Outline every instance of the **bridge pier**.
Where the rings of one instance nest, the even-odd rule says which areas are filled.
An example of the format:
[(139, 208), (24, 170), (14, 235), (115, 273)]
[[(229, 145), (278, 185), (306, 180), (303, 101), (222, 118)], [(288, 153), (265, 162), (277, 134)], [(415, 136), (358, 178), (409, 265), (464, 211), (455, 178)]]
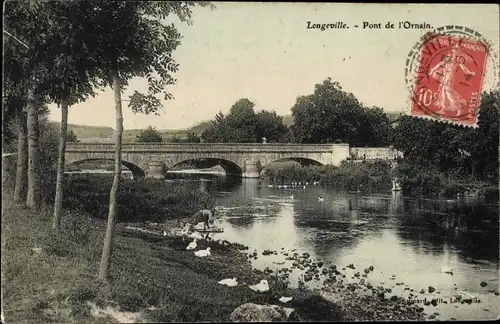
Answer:
[(260, 161), (256, 159), (250, 159), (245, 161), (244, 170), (242, 176), (244, 178), (259, 178), (262, 167)]
[(166, 168), (164, 162), (158, 161), (152, 161), (148, 163), (148, 170), (146, 178), (161, 179), (165, 179), (165, 174)]

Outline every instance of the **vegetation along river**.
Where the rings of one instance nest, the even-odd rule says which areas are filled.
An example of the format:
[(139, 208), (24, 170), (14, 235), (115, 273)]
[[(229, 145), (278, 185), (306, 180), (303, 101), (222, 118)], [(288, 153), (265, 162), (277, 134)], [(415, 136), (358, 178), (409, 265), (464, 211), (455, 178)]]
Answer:
[[(343, 282), (358, 282), (362, 280), (375, 286), (382, 286), (395, 295), (407, 298), (412, 295), (413, 302), (421, 304), (427, 314), (436, 314), (437, 319), (455, 318), (459, 320), (498, 318), (500, 312), (499, 279), (498, 201), (409, 199), (389, 190), (384, 193), (344, 192), (316, 185), (281, 188), (271, 187), (261, 180), (203, 176), (204, 180), (192, 175), (186, 181), (200, 181), (200, 186), (216, 197), (218, 225), (224, 228), (224, 232), (216, 237), (250, 246), (247, 253), (256, 257), (249, 257), (256, 268), (263, 270), (267, 267), (274, 271), (285, 268), (292, 270), (288, 280), (294, 286), (304, 279), (304, 273), (291, 258), (295, 252), (300, 256), (306, 251), (313, 261), (324, 263), (323, 269), (332, 264), (347, 275)], [(306, 287), (315, 288), (322, 286), (328, 275), (319, 270), (319, 276), (305, 282)], [(374, 270), (364, 277), (364, 270), (371, 266)], [(349, 211), (349, 198), (353, 207)], [(432, 298), (437, 302), (429, 305)]]

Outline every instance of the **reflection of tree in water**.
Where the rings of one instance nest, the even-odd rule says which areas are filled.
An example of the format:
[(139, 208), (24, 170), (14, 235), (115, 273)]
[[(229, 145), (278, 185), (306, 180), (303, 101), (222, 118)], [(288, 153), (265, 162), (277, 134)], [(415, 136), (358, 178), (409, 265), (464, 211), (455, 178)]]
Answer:
[(399, 218), (398, 235), (405, 240), (414, 241), (420, 245), (429, 244), (441, 251), (445, 244), (450, 244), (466, 257), (471, 257), (498, 260), (499, 237), (498, 220), (498, 206), (487, 205), (479, 203), (472, 204), (454, 203), (448, 203), (440, 201), (422, 201), (409, 200), (404, 202), (404, 216)]
[(443, 229), (453, 231), (487, 231), (493, 227), (498, 227), (498, 205), (489, 205), (478, 203), (468, 204), (457, 202), (448, 203), (441, 201), (433, 201), (429, 200), (425, 201), (404, 200), (404, 217), (400, 219), (404, 225), (423, 226), (427, 228)]
[[(326, 203), (312, 205), (314, 206), (297, 203), (294, 208), (296, 213), (295, 221), (295, 225), (299, 230), (310, 233), (303, 239), (308, 241), (304, 245), (311, 246), (317, 256), (321, 258), (335, 258), (335, 255), (339, 255), (341, 250), (346, 249), (353, 249), (358, 242), (358, 235), (362, 236), (367, 226), (370, 228), (370, 234), (379, 235), (381, 230), (379, 226), (373, 226), (368, 225), (360, 226), (356, 225), (358, 220), (363, 217), (356, 211), (348, 211), (348, 201), (346, 198), (344, 203), (340, 206)], [(359, 234), (353, 234), (351, 230), (358, 230)]]
[[(268, 204), (264, 205), (260, 203), (252, 203), (244, 206), (240, 206), (236, 209), (231, 209), (227, 212), (232, 216), (225, 218), (225, 221), (234, 226), (237, 227), (251, 228), (257, 219), (263, 223), (270, 223), (276, 221), (276, 217), (279, 213), (281, 209), (280, 205), (272, 204)], [(224, 211), (220, 213), (223, 215), (227, 213)]]
[[(499, 257), (498, 253), (499, 249), (499, 233), (498, 228), (492, 230), (486, 233), (470, 232), (465, 232), (451, 233), (448, 231), (437, 231), (427, 228), (397, 228), (397, 235), (402, 239), (409, 242), (413, 245), (419, 246), (419, 250), (424, 251), (429, 254), (438, 255), (445, 249), (445, 245), (449, 245), (465, 258), (471, 258), (483, 259), (493, 261), (498, 261)], [(425, 245), (431, 245), (434, 249), (423, 248)]]
[(244, 216), (242, 217), (233, 217), (225, 219), (225, 223), (226, 222), (236, 227), (247, 229), (251, 229), (253, 226), (255, 221), (253, 216)]

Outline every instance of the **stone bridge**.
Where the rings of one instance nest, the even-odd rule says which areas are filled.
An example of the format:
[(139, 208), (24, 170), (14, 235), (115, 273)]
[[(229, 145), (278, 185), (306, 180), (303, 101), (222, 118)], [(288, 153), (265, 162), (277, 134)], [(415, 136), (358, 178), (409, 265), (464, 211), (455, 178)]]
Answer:
[[(185, 161), (204, 159), (209, 161), (213, 165), (221, 165), (228, 174), (239, 175), (248, 178), (258, 178), (262, 169), (273, 162), (288, 160), (324, 165), (328, 164), (338, 165), (343, 161), (353, 157), (348, 144), (290, 144), (232, 143), (228, 144), (224, 143), (123, 143), (122, 148), (122, 164), (132, 172), (135, 178), (148, 177), (163, 178), (166, 171)], [(85, 162), (106, 160), (113, 161), (114, 157), (114, 144), (92, 143), (67, 143), (65, 159), (67, 166), (71, 165), (76, 166)], [(391, 149), (382, 148), (390, 153)]]

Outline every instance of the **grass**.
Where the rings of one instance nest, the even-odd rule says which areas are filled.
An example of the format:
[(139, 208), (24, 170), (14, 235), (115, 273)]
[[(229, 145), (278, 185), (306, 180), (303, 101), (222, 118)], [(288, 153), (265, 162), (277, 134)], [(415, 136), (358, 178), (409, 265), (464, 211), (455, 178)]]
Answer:
[[(183, 321), (229, 321), (230, 314), (237, 307), (246, 302), (279, 304), (277, 299), (283, 295), (295, 297), (290, 306), (296, 308), (299, 320), (327, 320), (340, 319), (342, 315), (336, 306), (309, 291), (289, 290), (282, 281), (268, 278), (271, 288), (269, 293), (259, 294), (252, 291), (246, 286), (228, 287), (217, 284), (220, 279), (236, 276), (240, 283), (255, 284), (266, 275), (253, 271), (246, 256), (232, 247), (224, 247), (214, 243), (200, 242), (200, 247), (212, 246), (212, 255), (208, 258), (196, 258), (192, 252), (185, 251), (186, 243), (177, 238), (154, 237), (150, 235), (127, 232), (117, 224), (108, 286), (96, 282), (99, 261), (105, 227), (104, 221), (91, 218), (81, 213), (64, 211), (61, 234), (53, 233), (50, 226), (50, 213), (38, 214), (13, 204), (8, 194), (3, 194), (2, 199), (2, 272), (3, 310), (7, 322), (26, 323), (104, 323), (104, 319), (93, 318), (85, 301), (92, 301), (98, 305), (116, 305), (123, 311), (142, 311), (146, 320), (154, 322)], [(147, 306), (155, 306), (156, 310), (146, 311)]]
[[(202, 202), (211, 208), (215, 203), (213, 199), (208, 193), (201, 191), (199, 183), (190, 182), (179, 184), (149, 179), (139, 181), (123, 181), (118, 192), (118, 206), (119, 214), (117, 218), (117, 222), (128, 221), (147, 221), (162, 222), (168, 219), (185, 217), (191, 215), (201, 208)], [(80, 210), (99, 218), (106, 219), (108, 210), (109, 194), (112, 184), (112, 177), (100, 174), (88, 174), (72, 180), (65, 181), (64, 207), (71, 210)]]

